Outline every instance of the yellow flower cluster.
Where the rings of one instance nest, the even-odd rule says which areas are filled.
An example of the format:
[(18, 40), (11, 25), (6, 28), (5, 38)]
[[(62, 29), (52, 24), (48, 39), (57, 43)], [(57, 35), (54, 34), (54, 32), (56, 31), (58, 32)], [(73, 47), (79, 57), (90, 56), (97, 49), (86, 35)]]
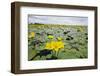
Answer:
[(53, 39), (54, 37), (51, 35), (48, 36), (49, 39)]
[(30, 38), (35, 37), (35, 33), (34, 32), (30, 32), (29, 37)]
[(59, 51), (59, 49), (63, 49), (64, 47), (64, 43), (61, 41), (53, 41), (46, 43), (46, 44), (45, 48), (48, 49), (56, 51)]

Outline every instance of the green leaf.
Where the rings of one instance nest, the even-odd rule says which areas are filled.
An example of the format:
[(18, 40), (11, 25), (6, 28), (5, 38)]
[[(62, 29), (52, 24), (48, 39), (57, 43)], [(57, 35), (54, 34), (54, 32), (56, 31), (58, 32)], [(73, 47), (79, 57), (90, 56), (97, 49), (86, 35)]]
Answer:
[(51, 58), (52, 54), (49, 54), (45, 57), (47, 58)]
[(28, 50), (28, 60), (29, 60), (37, 54), (35, 50)]

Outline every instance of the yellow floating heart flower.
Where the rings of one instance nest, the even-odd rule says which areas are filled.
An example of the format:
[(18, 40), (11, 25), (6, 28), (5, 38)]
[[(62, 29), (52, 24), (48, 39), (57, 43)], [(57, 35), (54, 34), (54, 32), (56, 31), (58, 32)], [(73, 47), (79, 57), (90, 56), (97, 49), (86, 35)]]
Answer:
[(34, 32), (30, 32), (29, 37), (30, 38), (35, 37), (35, 33)]
[(84, 32), (84, 29), (82, 27), (78, 27), (78, 29), (81, 31), (79, 32)]
[(51, 35), (48, 36), (49, 39), (53, 39), (54, 37)]
[(52, 41), (47, 43), (46, 44), (45, 49), (47, 49), (55, 51), (59, 51), (59, 49), (63, 49), (64, 47), (64, 43), (61, 41)]

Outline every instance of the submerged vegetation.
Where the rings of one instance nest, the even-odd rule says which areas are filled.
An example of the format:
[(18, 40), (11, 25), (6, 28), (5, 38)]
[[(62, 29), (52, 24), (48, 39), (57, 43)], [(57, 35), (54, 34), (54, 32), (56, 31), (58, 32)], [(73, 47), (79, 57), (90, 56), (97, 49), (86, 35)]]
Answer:
[(39, 25), (41, 24), (29, 24), (28, 27), (28, 59), (29, 61), (34, 60), (45, 60), (62, 59), (76, 59), (87, 58), (88, 56), (88, 39), (87, 26), (75, 25), (57, 25), (43, 24)]

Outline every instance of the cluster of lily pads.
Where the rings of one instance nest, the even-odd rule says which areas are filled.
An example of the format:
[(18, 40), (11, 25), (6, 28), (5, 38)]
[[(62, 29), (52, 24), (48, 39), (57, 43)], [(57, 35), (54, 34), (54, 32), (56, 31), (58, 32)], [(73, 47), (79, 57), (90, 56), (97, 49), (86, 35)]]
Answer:
[(58, 25), (42, 24), (29, 24), (28, 27), (28, 59), (29, 61), (36, 60), (45, 60), (66, 59), (74, 59), (87, 58), (88, 56), (88, 39), (87, 26), (75, 25)]

